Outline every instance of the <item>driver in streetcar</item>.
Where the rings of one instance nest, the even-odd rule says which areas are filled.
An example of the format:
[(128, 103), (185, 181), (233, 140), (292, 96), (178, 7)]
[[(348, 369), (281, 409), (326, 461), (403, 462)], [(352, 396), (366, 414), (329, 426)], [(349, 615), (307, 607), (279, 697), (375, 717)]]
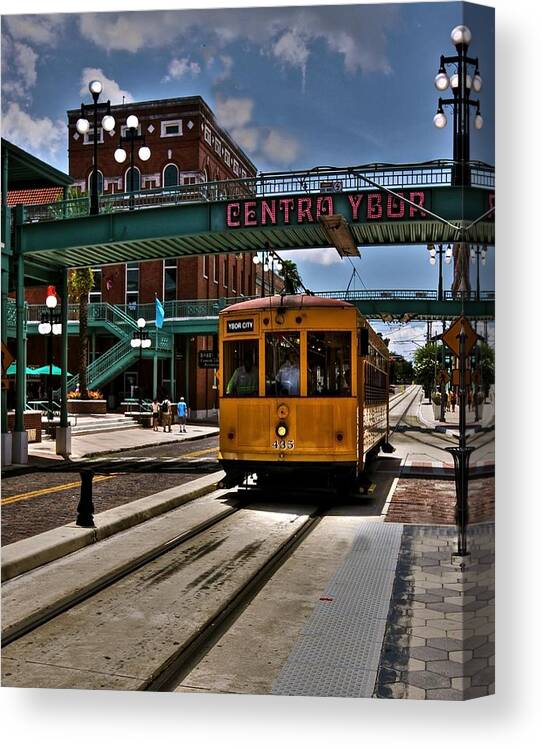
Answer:
[(244, 359), (244, 363), (235, 370), (227, 386), (226, 391), (227, 395), (249, 396), (258, 394), (258, 368), (253, 366), (252, 356), (249, 354), (245, 354)]

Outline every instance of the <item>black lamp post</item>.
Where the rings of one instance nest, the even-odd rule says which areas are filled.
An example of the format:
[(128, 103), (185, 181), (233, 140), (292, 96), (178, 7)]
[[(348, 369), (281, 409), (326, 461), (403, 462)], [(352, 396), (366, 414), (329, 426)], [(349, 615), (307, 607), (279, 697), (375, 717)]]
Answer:
[(47, 335), (47, 362), (49, 370), (47, 377), (48, 403), (49, 407), (47, 417), (50, 422), (53, 418), (53, 389), (52, 378), (53, 356), (53, 336), (60, 335), (62, 331), (61, 318), (61, 314), (55, 311), (58, 303), (54, 286), (49, 286), (46, 301), (47, 310), (41, 314), (41, 322), (38, 327), (39, 334), (43, 335)]
[(90, 131), (90, 125), (88, 115), (92, 116), (93, 124), (93, 170), (91, 180), (91, 189), (90, 214), (95, 215), (99, 213), (98, 170), (98, 120), (101, 115), (101, 125), (104, 131), (111, 132), (115, 126), (115, 120), (111, 113), (111, 107), (109, 99), (106, 103), (99, 104), (98, 100), (103, 88), (101, 81), (94, 80), (89, 83), (89, 90), (93, 99), (93, 104), (81, 104), (81, 115), (76, 124), (76, 128), (78, 133), (84, 136)]
[(274, 295), (274, 276), (275, 262), (276, 264), (277, 273), (281, 271), (283, 266), (279, 255), (267, 246), (265, 250), (262, 251), (262, 258), (257, 252), (253, 258), (253, 263), (256, 265), (262, 264), (261, 281), (261, 297), (265, 297), (265, 272), (271, 272), (271, 282), (270, 286), (271, 290), (271, 295)]
[(432, 265), (436, 265), (436, 257), (438, 254), (439, 262), (439, 271), (438, 290), (437, 297), (438, 301), (444, 301), (443, 286), (443, 276), (442, 259), (444, 254), (446, 264), (450, 263), (453, 255), (451, 244), (448, 244), (446, 251), (441, 243), (436, 249), (433, 243), (428, 244), (429, 260)]
[[(481, 130), (483, 123), (483, 119), (480, 113), (480, 101), (470, 99), (471, 90), (477, 93), (482, 89), (482, 79), (479, 72), (478, 59), (469, 57), (467, 53), (472, 37), (471, 31), (467, 26), (459, 25), (452, 30), (451, 39), (458, 53), (453, 56), (441, 56), (439, 70), (434, 80), (435, 86), (440, 93), (451, 87), (453, 98), (439, 98), (437, 112), (433, 119), (435, 126), (442, 129), (447, 125), (447, 119), (443, 107), (449, 105), (453, 110), (453, 155), (452, 184), (458, 186), (470, 186), (470, 108), (475, 107), (474, 127)], [(449, 75), (447, 66), (453, 66), (456, 71)], [(471, 68), (475, 68), (473, 74), (469, 72)]]
[(123, 148), (123, 144), (128, 144), (130, 151), (130, 173), (129, 190), (130, 192), (129, 207), (132, 211), (134, 207), (134, 176), (135, 142), (141, 143), (138, 150), (138, 156), (141, 161), (148, 161), (151, 155), (150, 149), (146, 144), (144, 134), (139, 134), (138, 130), (139, 126), (139, 120), (137, 116), (132, 114), (127, 117), (126, 124), (126, 135), (120, 135), (118, 148), (114, 151), (114, 157), (118, 164), (125, 163), (127, 156), (126, 150)]
[(480, 301), (480, 260), (484, 267), (486, 263), (487, 251), (487, 245), (482, 246), (478, 245), (476, 247), (472, 246), (470, 252), (471, 263), (476, 263), (476, 301)]
[(142, 414), (142, 389), (141, 385), (142, 377), (142, 364), (143, 348), (151, 348), (151, 340), (149, 334), (144, 329), (147, 321), (142, 317), (137, 320), (138, 330), (133, 332), (133, 337), (130, 342), (132, 348), (139, 348), (138, 382), (139, 408), (139, 413)]

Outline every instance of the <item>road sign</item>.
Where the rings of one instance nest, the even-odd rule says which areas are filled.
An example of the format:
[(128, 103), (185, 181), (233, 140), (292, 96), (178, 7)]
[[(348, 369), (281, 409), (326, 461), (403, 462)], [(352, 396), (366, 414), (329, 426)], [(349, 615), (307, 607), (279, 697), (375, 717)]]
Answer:
[(10, 352), (6, 344), (2, 341), (1, 352), (1, 368), (2, 376), (6, 376), (7, 371), (9, 367), (14, 360), (13, 356)]
[(466, 357), (471, 352), (478, 338), (477, 334), (472, 327), (468, 319), (462, 316), (455, 321), (443, 335), (442, 339), (458, 358), (460, 354), (460, 339), (459, 337), (462, 327), (465, 334), (465, 348), (464, 352)]
[(219, 365), (218, 353), (212, 350), (200, 350), (198, 353), (198, 364), (199, 368), (206, 369), (217, 369)]

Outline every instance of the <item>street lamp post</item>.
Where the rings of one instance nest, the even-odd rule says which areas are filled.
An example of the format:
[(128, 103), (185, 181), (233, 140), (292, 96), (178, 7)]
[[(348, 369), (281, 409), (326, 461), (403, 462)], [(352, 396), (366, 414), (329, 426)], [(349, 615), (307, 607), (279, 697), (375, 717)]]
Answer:
[(60, 313), (55, 312), (58, 302), (54, 286), (49, 286), (46, 301), (47, 311), (44, 311), (41, 316), (41, 321), (38, 327), (39, 334), (43, 335), (47, 335), (47, 362), (49, 369), (47, 377), (48, 403), (48, 409), (47, 418), (49, 422), (53, 419), (53, 390), (52, 377), (53, 355), (53, 336), (61, 335), (62, 329)]
[(437, 249), (433, 243), (431, 243), (427, 246), (429, 253), (429, 260), (431, 265), (436, 265), (436, 259), (437, 253), (439, 258), (439, 274), (437, 298), (439, 302), (444, 300), (443, 287), (443, 274), (442, 259), (444, 254), (446, 264), (450, 263), (453, 255), (451, 244), (450, 243), (444, 251), (443, 245), (439, 244)]
[(270, 285), (271, 291), (271, 295), (274, 295), (274, 270), (276, 265), (277, 272), (281, 271), (283, 266), (280, 256), (268, 246), (261, 252), (262, 258), (257, 252), (253, 257), (253, 262), (256, 266), (262, 263), (261, 282), (261, 297), (265, 297), (265, 273), (270, 272), (271, 274), (271, 281)]
[(486, 263), (487, 253), (487, 245), (482, 246), (478, 245), (476, 247), (472, 246), (470, 252), (471, 263), (476, 263), (476, 301), (480, 301), (480, 260), (483, 267)]
[(96, 215), (99, 213), (98, 168), (98, 122), (99, 116), (102, 116), (101, 124), (104, 131), (111, 132), (115, 126), (115, 120), (111, 113), (111, 107), (109, 99), (106, 103), (99, 104), (98, 100), (103, 88), (101, 81), (97, 80), (92, 80), (89, 84), (89, 90), (93, 99), (92, 105), (81, 103), (81, 115), (76, 124), (76, 128), (78, 133), (84, 136), (90, 131), (90, 125), (88, 115), (92, 116), (93, 122), (93, 167), (91, 183), (90, 215)]
[(126, 150), (123, 148), (123, 144), (128, 144), (130, 151), (130, 180), (129, 184), (130, 192), (129, 207), (132, 211), (134, 207), (134, 175), (135, 145), (136, 141), (141, 143), (138, 150), (138, 156), (141, 161), (147, 162), (151, 155), (151, 149), (146, 145), (145, 134), (138, 134), (139, 120), (137, 116), (133, 114), (127, 117), (126, 124), (126, 135), (120, 135), (119, 141), (119, 145), (114, 153), (114, 157), (118, 164), (125, 163), (127, 156)]
[(150, 348), (152, 342), (148, 333), (144, 329), (147, 321), (142, 317), (137, 320), (138, 330), (134, 331), (132, 339), (130, 342), (133, 349), (139, 348), (138, 380), (139, 409), (139, 413), (142, 414), (142, 389), (141, 385), (142, 377), (142, 363), (143, 349)]
[[(470, 100), (471, 89), (478, 94), (482, 87), (482, 79), (479, 72), (478, 59), (469, 57), (467, 53), (472, 37), (471, 31), (467, 26), (459, 25), (452, 30), (451, 39), (458, 53), (453, 56), (440, 55), (440, 68), (433, 82), (440, 94), (450, 87), (454, 98), (439, 98), (437, 111), (433, 119), (435, 126), (443, 129), (448, 122), (443, 106), (451, 106), (453, 110), (453, 153), (452, 184), (456, 186), (470, 186), (470, 180), (470, 108), (475, 107), (474, 127), (480, 130), (484, 124), (480, 111), (480, 100)], [(449, 66), (456, 70), (450, 75), (448, 71)], [(471, 76), (471, 68), (475, 68)]]

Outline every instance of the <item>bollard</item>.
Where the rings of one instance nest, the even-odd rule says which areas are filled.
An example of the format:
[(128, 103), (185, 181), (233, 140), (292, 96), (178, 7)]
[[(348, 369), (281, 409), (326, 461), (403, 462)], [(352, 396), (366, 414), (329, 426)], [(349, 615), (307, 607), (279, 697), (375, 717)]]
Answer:
[(94, 507), (92, 499), (92, 491), (93, 471), (89, 469), (80, 470), (81, 482), (80, 500), (77, 509), (77, 514), (76, 525), (82, 527), (90, 528), (95, 527), (93, 516), (94, 511)]

